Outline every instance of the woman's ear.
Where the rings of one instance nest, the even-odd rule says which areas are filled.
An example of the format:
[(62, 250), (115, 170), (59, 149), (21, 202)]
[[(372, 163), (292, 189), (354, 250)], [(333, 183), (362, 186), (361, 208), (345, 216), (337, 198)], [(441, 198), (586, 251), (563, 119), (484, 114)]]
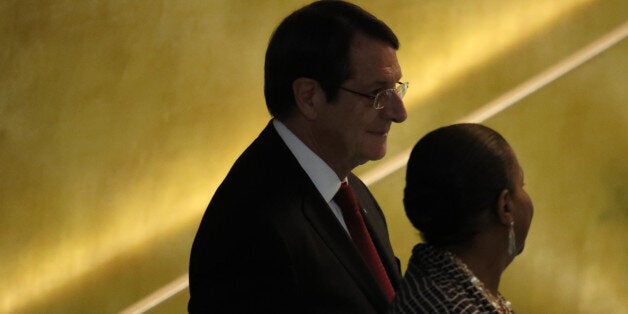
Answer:
[(317, 116), (317, 107), (316, 105), (318, 93), (322, 91), (319, 84), (316, 80), (304, 77), (300, 77), (293, 81), (292, 86), (296, 104), (299, 111), (307, 120), (314, 120)]
[(511, 195), (509, 189), (504, 189), (500, 194), (497, 201), (497, 212), (499, 219), (502, 224), (510, 226), (514, 219), (513, 213), (510, 207), (509, 209), (510, 199)]

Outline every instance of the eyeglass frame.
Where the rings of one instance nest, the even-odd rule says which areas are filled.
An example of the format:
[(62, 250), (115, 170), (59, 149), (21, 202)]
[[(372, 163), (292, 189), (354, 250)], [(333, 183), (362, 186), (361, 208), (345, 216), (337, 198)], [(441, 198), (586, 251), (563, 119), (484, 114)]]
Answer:
[[(384, 95), (384, 93), (393, 92), (402, 100), (409, 86), (409, 82), (405, 82), (397, 82), (398, 85), (394, 88), (385, 89), (381, 90), (375, 95), (371, 95), (364, 93), (352, 90), (342, 86), (339, 86), (338, 88), (345, 91), (361, 96), (371, 99), (373, 102), (371, 106), (373, 109), (380, 110), (384, 108), (384, 106), (379, 104), (378, 98), (382, 95)], [(403, 89), (399, 89), (402, 87), (403, 85)]]

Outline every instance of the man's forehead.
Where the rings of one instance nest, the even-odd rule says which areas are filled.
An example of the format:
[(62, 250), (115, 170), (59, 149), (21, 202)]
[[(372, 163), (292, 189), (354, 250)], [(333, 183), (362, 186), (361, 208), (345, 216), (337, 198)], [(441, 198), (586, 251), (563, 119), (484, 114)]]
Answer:
[(360, 50), (355, 50), (355, 53), (351, 54), (350, 62), (351, 66), (351, 73), (350, 78), (364, 78), (366, 77), (374, 83), (388, 83), (392, 80), (393, 81), (399, 80), (402, 75), (402, 71), (397, 59), (395, 50), (391, 47), (388, 49), (375, 49), (371, 46)]

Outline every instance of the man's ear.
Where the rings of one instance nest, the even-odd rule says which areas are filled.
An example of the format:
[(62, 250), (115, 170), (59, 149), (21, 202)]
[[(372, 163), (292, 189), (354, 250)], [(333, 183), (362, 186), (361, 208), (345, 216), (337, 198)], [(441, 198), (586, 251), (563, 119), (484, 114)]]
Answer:
[(511, 197), (509, 189), (504, 189), (500, 194), (497, 201), (497, 212), (500, 222), (505, 225), (510, 225), (514, 220), (513, 211), (509, 208), (510, 202), (510, 197)]
[(315, 119), (317, 116), (317, 111), (316, 102), (318, 98), (318, 94), (322, 91), (319, 84), (316, 80), (304, 77), (300, 77), (293, 81), (292, 86), (296, 104), (299, 111), (306, 119), (311, 120)]

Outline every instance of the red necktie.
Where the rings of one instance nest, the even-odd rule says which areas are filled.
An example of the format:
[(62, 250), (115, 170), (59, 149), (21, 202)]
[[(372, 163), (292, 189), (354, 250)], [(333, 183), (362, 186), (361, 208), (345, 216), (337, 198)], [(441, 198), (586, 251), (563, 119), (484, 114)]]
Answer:
[(352, 239), (356, 247), (371, 269), (388, 300), (391, 301), (394, 297), (395, 293), (388, 276), (366, 227), (365, 223), (361, 214), (357, 200), (353, 190), (347, 183), (342, 183), (340, 189), (334, 197), (334, 200), (342, 210), (344, 219)]

